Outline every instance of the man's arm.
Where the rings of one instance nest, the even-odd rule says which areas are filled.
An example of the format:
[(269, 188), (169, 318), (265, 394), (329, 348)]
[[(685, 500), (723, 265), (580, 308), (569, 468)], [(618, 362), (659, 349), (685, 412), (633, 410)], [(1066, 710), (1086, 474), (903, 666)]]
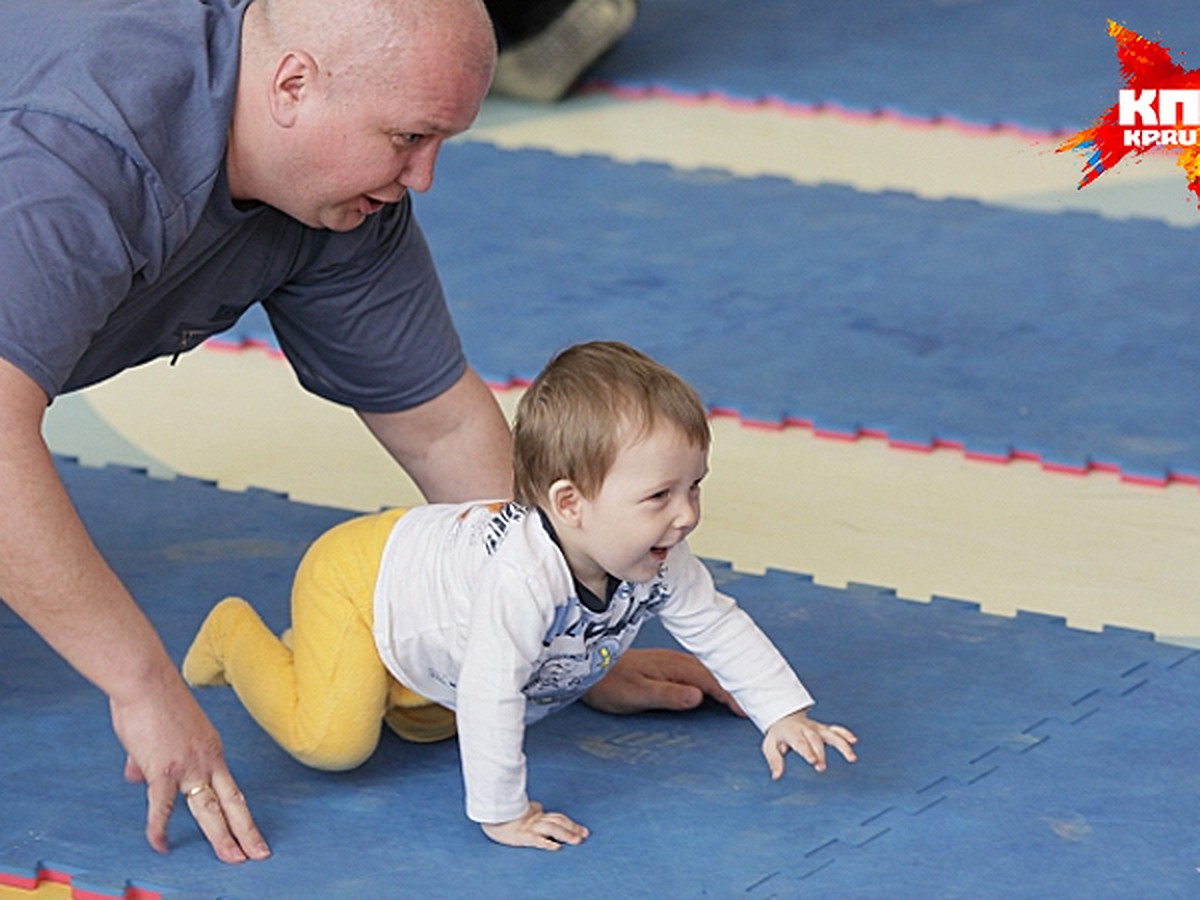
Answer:
[(498, 403), (488, 387), (471, 368), (454, 385), (437, 397), (409, 410), (392, 413), (359, 413), (370, 430), (415, 482), (429, 502), (446, 502), (509, 498), (512, 492), (512, 453), (511, 434)]
[(108, 696), (115, 732), (129, 754), (125, 777), (148, 783), (147, 839), (160, 852), (167, 850), (166, 825), (177, 793), (205, 785), (187, 802), (218, 856), (229, 863), (270, 854), (224, 762), (219, 737), (184, 684), (154, 629), (91, 541), (68, 496), (40, 433), (47, 397), (25, 374), (0, 358), (0, 526), (0, 597), (70, 664)]

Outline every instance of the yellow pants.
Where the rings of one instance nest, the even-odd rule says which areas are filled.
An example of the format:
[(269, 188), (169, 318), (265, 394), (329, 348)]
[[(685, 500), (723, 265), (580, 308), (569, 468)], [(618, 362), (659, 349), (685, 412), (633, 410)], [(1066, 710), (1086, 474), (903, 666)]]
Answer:
[(345, 770), (363, 763), (377, 747), (382, 721), (407, 740), (427, 742), (448, 738), (456, 732), (453, 712), (409, 690), (390, 675), (379, 657), (373, 634), (373, 596), (382, 550), (401, 509), (352, 519), (326, 532), (309, 549), (296, 571), (291, 600), (292, 629), (281, 639), (272, 633), (245, 599), (229, 596), (209, 612), (183, 662), (183, 676), (191, 686), (230, 685), (255, 720), (285, 750), (304, 764), (323, 769)]

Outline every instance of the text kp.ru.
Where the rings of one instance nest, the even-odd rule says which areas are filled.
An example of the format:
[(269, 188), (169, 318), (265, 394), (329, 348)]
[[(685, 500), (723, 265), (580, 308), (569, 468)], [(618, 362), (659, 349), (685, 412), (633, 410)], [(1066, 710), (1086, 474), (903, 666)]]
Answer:
[(1200, 126), (1200, 89), (1148, 89), (1144, 90), (1124, 89), (1119, 91), (1118, 123), (1123, 129), (1123, 139), (1125, 147), (1178, 146), (1194, 146), (1197, 142), (1197, 130)]

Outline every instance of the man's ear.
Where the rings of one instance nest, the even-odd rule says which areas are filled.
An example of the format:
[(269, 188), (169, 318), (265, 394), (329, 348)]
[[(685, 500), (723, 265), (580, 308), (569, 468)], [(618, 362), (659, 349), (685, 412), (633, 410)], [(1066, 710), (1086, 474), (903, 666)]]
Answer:
[(583, 494), (574, 483), (567, 479), (559, 479), (552, 484), (547, 493), (547, 498), (549, 510), (558, 522), (571, 527), (578, 527), (582, 518)]
[(301, 105), (315, 87), (318, 69), (315, 59), (309, 54), (303, 51), (287, 51), (280, 59), (275, 69), (270, 87), (269, 108), (273, 119), (280, 127), (289, 128), (295, 123)]

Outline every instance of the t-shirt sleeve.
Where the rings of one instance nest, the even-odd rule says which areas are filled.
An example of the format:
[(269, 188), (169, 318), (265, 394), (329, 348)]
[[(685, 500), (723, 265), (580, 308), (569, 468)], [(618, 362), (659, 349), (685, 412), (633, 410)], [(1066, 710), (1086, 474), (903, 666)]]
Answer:
[(407, 198), (384, 209), (350, 232), (325, 234), (315, 259), (302, 273), (264, 303), (281, 346), (306, 390), (364, 412), (394, 412), (414, 407), (441, 394), (458, 381), (468, 366), (429, 250)]
[(523, 815), (528, 806), (524, 744), (526, 700), (522, 690), (533, 669), (552, 610), (548, 610), (544, 591), (515, 571), (505, 571), (472, 602), (470, 629), (456, 693), (456, 711), (468, 818), (483, 823), (508, 821)]
[(129, 159), (99, 135), (56, 117), (26, 111), (0, 116), (0, 356), (27, 374), (51, 398), (59, 392), (93, 337), (127, 293), (137, 272), (145, 265), (144, 242), (153, 239), (152, 223), (158, 219), (142, 178)]
[(709, 570), (682, 545), (672, 549), (667, 566), (678, 571), (672, 598), (660, 613), (663, 623), (683, 646), (698, 657), (714, 674), (722, 685), (732, 693), (754, 723), (763, 732), (781, 717), (813, 705), (815, 701), (784, 657), (744, 610), (730, 597), (716, 590)]

